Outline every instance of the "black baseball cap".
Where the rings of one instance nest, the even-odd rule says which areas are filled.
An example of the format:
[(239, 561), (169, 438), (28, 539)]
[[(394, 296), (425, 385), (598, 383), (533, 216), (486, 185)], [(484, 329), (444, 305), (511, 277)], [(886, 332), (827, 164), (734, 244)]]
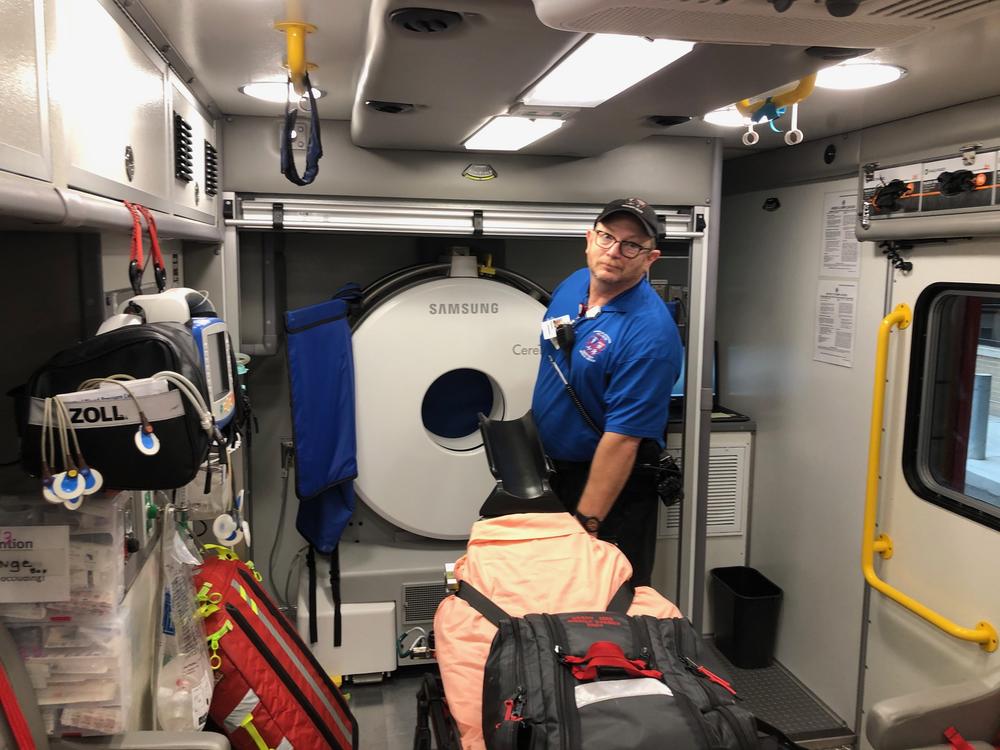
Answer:
[(639, 220), (650, 236), (655, 239), (660, 235), (659, 223), (655, 213), (650, 205), (640, 198), (632, 197), (613, 200), (605, 206), (595, 221), (595, 225), (610, 216), (617, 213), (626, 213)]

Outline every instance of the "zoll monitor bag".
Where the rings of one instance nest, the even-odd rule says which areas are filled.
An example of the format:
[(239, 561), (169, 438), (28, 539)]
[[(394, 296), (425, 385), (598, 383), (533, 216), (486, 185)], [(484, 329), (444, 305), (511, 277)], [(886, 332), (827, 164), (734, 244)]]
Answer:
[[(29, 474), (44, 477), (47, 472), (67, 471), (66, 456), (75, 464), (82, 463), (99, 471), (107, 488), (130, 490), (175, 489), (192, 482), (206, 458), (214, 430), (210, 417), (198, 404), (199, 394), (203, 402), (206, 394), (205, 379), (194, 340), (188, 327), (175, 322), (127, 326), (97, 336), (58, 353), (36, 371), (18, 395), (18, 420), (22, 442), (22, 465)], [(62, 429), (52, 429), (60, 412)], [(151, 378), (158, 373), (180, 376)]]

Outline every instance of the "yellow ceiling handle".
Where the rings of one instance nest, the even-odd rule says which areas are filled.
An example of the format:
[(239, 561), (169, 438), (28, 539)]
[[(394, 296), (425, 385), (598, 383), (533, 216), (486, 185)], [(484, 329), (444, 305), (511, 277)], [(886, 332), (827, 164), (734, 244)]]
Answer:
[(287, 45), (287, 65), (294, 90), (300, 97), (307, 94), (304, 79), (307, 68), (315, 67), (306, 61), (305, 44), (306, 35), (315, 31), (318, 27), (308, 23), (296, 21), (281, 21), (274, 24), (276, 29), (285, 32)]
[[(802, 101), (812, 93), (815, 87), (816, 74), (812, 74), (799, 80), (795, 88), (789, 91), (770, 98), (770, 102), (777, 108), (787, 107)], [(752, 99), (745, 99), (736, 103), (736, 108), (745, 117), (750, 117), (768, 99), (759, 97), (755, 103)]]

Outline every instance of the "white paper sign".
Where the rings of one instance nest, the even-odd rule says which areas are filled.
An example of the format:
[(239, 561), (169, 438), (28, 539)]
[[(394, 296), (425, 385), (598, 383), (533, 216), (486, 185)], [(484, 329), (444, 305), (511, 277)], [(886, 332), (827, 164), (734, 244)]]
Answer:
[(859, 274), (860, 245), (855, 236), (855, 225), (857, 210), (857, 194), (847, 194), (829, 193), (825, 195), (824, 208), (824, 233), (822, 249), (822, 262), (820, 276), (838, 276), (857, 278)]
[(0, 527), (0, 603), (30, 603), (70, 600), (69, 552), (69, 526), (21, 526), (17, 527)]
[(820, 279), (817, 297), (814, 360), (845, 367), (853, 367), (853, 352), (855, 338), (858, 282)]

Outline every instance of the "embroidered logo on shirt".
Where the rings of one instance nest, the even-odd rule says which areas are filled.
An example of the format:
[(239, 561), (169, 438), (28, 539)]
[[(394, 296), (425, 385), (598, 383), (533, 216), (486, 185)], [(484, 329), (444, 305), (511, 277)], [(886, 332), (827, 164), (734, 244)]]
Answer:
[(604, 331), (596, 330), (588, 338), (579, 352), (584, 358), (591, 362), (595, 362), (596, 358), (606, 351), (612, 340)]

